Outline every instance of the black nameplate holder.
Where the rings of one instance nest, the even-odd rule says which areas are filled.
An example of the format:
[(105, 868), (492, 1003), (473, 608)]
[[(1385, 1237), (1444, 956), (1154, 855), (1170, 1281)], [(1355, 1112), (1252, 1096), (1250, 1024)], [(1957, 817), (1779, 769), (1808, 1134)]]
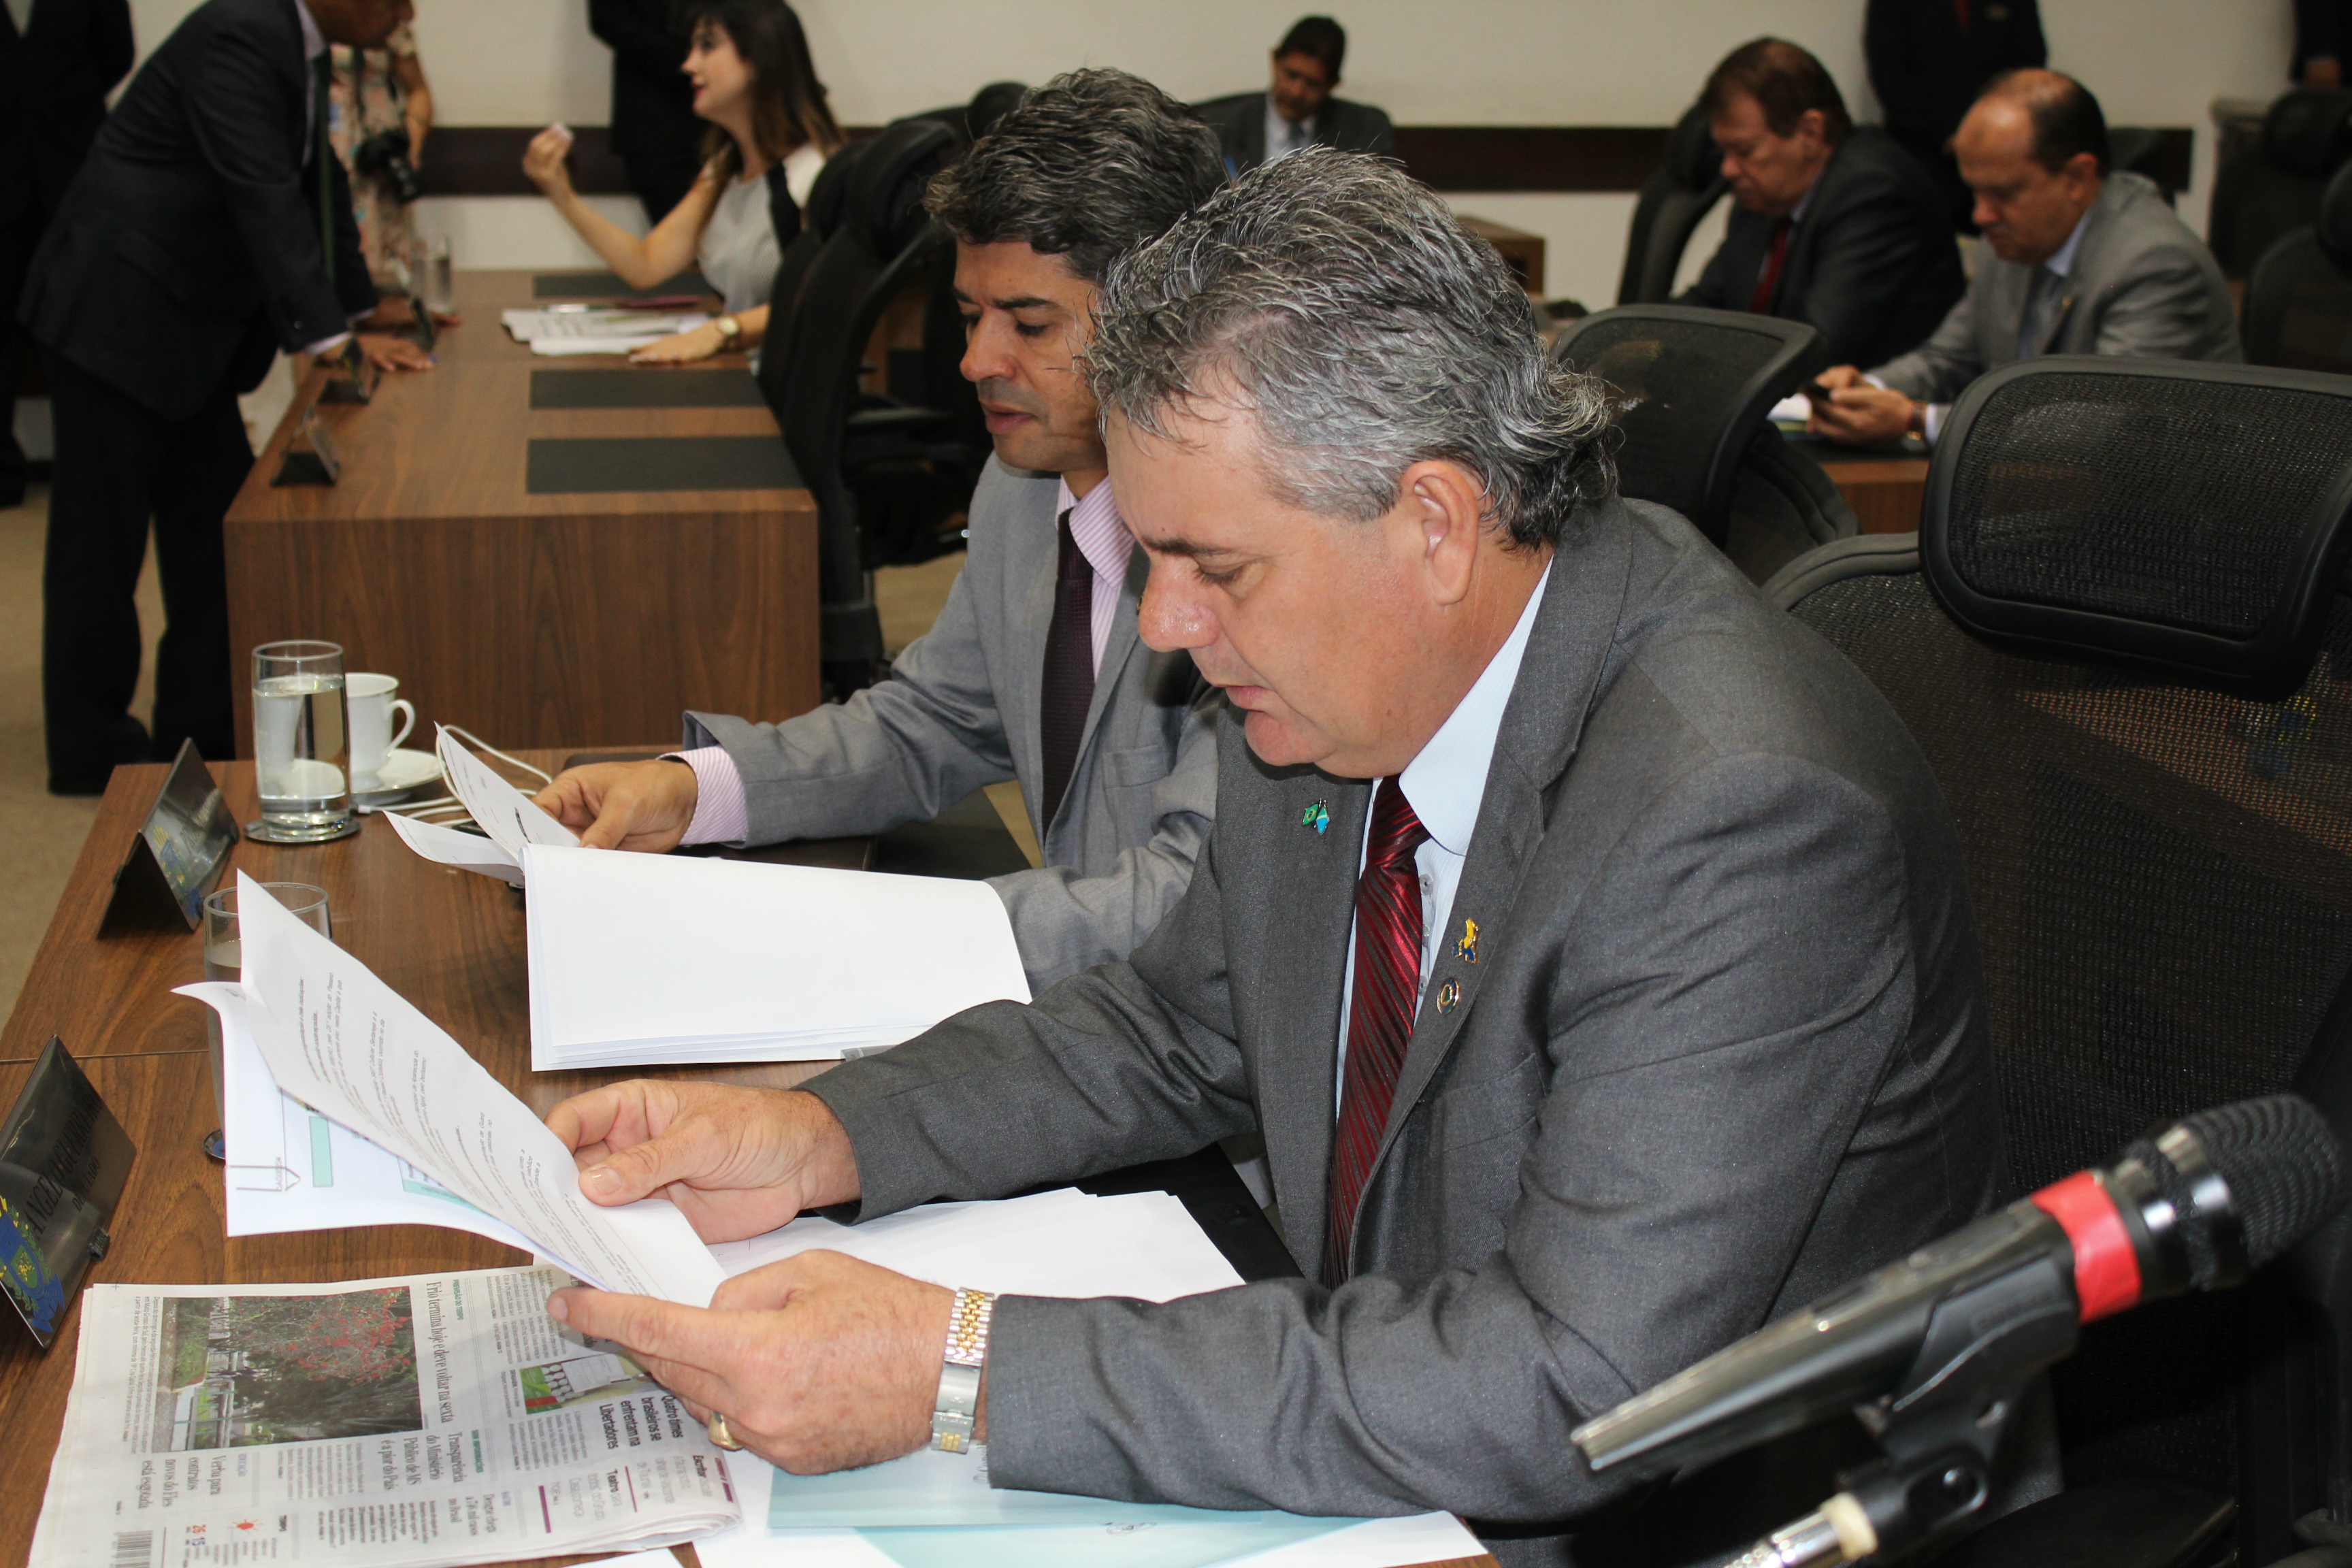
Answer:
[(195, 930), (201, 922), (201, 900), (217, 881), (239, 837), (233, 816), (193, 742), (184, 740), (171, 771), (117, 872), (100, 926), (101, 937), (134, 931)]
[(341, 461), (327, 430), (314, 406), (305, 412), (271, 481), (272, 486), (320, 485), (331, 486), (339, 481)]
[(108, 1228), (134, 1157), (133, 1144), (79, 1066), (53, 1035), (0, 1130), (0, 1293), (42, 1350), (50, 1347), (90, 1265), (104, 1257), (112, 1242)]
[(323, 385), (318, 402), (329, 405), (365, 405), (371, 401), (380, 379), (381, 371), (361, 350), (355, 334), (347, 342), (341, 353), (327, 362), (339, 366)]

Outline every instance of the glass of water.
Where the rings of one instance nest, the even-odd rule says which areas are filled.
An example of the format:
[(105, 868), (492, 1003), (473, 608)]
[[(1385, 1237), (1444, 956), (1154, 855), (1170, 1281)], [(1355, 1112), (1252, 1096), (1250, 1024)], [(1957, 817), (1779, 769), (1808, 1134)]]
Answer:
[(341, 837), (356, 830), (348, 780), (348, 716), (341, 647), (325, 642), (292, 641), (261, 645), (253, 653), (253, 702), (257, 780), (263, 816), (247, 826), (248, 836), (264, 842), (285, 844), (317, 843)]
[[(231, 887), (214, 891), (202, 901), (205, 979), (237, 982), (241, 976), (241, 938), (239, 930), (237, 889)], [(294, 917), (332, 939), (327, 891), (316, 886), (295, 883), (263, 883), (262, 888)], [(225, 1121), (224, 1047), (217, 1014), (205, 1008), (211, 1072), (216, 1110)], [(205, 1152), (216, 1160), (225, 1159), (222, 1133), (217, 1129), (205, 1139)]]
[(430, 242), (424, 268), (423, 302), (427, 309), (446, 313), (454, 309), (454, 270), (450, 239), (445, 235), (435, 237)]

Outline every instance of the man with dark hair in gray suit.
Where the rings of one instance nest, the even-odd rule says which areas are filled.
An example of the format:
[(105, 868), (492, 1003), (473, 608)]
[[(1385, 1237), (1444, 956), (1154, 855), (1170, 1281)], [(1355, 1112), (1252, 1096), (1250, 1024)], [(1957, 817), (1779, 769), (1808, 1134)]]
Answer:
[(1949, 404), (1985, 372), (2044, 353), (2243, 363), (2234, 306), (2215, 258), (2147, 178), (2129, 172), (2110, 172), (2106, 126), (2096, 99), (2070, 77), (2028, 68), (1998, 78), (1971, 108), (1954, 141), (1961, 173), (1973, 192), (1985, 250), (1968, 290), (1926, 342), (1867, 373), (1848, 363), (1820, 376), (1832, 396), (1813, 402), (1811, 429), (1834, 439), (1868, 445), (1895, 440), (1909, 430), (1934, 443)]
[(1198, 694), (1188, 660), (1155, 655), (1136, 638), (1136, 607), (1147, 569), (1118, 521), (1093, 399), (1074, 364), (1090, 332), (1096, 286), (1115, 255), (1159, 234), (1221, 182), (1214, 139), (1188, 110), (1132, 75), (1093, 69), (1064, 75), (1031, 94), (930, 187), (929, 207), (958, 241), (956, 285), (970, 336), (962, 371), (978, 387), (997, 453), (970, 506), (969, 556), (933, 628), (900, 654), (887, 680), (778, 725), (699, 712), (687, 715), (688, 750), (660, 761), (589, 765), (562, 773), (537, 799), (594, 847), (663, 851), (682, 842), (751, 844), (874, 832), (932, 816), (983, 784), (1017, 778), (1045, 865), (995, 879), (1034, 988), (1129, 952), (1178, 900), (1214, 811), (1213, 697)]
[(1224, 689), (1218, 821), (1183, 901), (1131, 958), (1066, 981), (1030, 1005), (990, 1005), (788, 1092), (640, 1080), (578, 1096), (550, 1113), (601, 1204), (668, 1192), (709, 1238), (760, 1234), (810, 1208), (860, 1221), (941, 1196), (991, 1198), (1262, 1129), (1290, 1251), (1302, 1274), (1161, 1304), (953, 1293), (834, 1253), (811, 1252), (727, 1281), (708, 1310), (574, 1289), (549, 1303), (572, 1327), (631, 1346), (722, 1436), (803, 1473), (873, 1462), (956, 1434), (940, 1352), (952, 1320), (986, 1342), (981, 1422), (994, 1485), (1319, 1515), (1465, 1514), (1508, 1563), (1562, 1563), (1615, 1528), (1639, 1563), (1717, 1561), (1826, 1490), (1759, 1486), (1737, 1506), (1702, 1476), (1616, 1528), (1586, 1517), (1631, 1489), (1589, 1471), (1568, 1439), (1575, 1426), (1769, 1321), (1984, 1212), (2003, 1171), (1974, 931), (1952, 826), (1923, 756), (1870, 683), (1810, 630), (1771, 607), (1677, 514), (1612, 493), (1605, 388), (1546, 359), (1524, 291), (1436, 195), (1381, 162), (1315, 149), (1248, 174), (1109, 274), (1088, 362), (1122, 512), (1152, 563), (1140, 626)]
[(1232, 95), (1197, 105), (1201, 116), (1217, 132), (1229, 170), (1237, 174), (1314, 144), (1389, 157), (1393, 153), (1393, 130), (1388, 114), (1376, 107), (1335, 97), (1347, 47), (1345, 29), (1330, 16), (1311, 14), (1294, 24), (1273, 52), (1273, 75), (1269, 90)]

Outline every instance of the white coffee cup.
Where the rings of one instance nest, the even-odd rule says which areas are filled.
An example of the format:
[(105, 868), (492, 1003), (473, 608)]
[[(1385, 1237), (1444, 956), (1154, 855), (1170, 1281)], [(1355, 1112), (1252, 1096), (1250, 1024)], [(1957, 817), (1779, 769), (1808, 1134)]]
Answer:
[[(351, 765), (355, 787), (369, 788), (384, 765), (391, 751), (407, 737), (416, 720), (413, 703), (396, 697), (398, 679), (389, 675), (366, 673), (348, 675), (345, 683), (351, 741)], [(395, 711), (402, 716), (396, 733), (392, 727)]]

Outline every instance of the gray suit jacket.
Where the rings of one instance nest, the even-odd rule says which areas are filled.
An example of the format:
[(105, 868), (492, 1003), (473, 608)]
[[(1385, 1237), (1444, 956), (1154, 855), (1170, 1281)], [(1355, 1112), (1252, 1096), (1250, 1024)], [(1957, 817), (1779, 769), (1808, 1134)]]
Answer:
[(1033, 989), (1130, 952), (1181, 896), (1213, 816), (1215, 785), (1214, 693), (1194, 696), (1188, 661), (1156, 655), (1138, 639), (1137, 608), (1149, 562), (1135, 551), (1101, 665), (1075, 773), (1053, 822), (1037, 820), (1043, 767), (1039, 722), (1043, 658), (1053, 607), (1057, 544), (1055, 477), (1028, 475), (992, 461), (972, 499), (968, 558), (932, 630), (899, 655), (891, 678), (838, 705), (825, 705), (778, 725), (698, 712), (688, 715), (688, 745), (723, 744), (745, 782), (751, 843), (876, 832), (932, 816), (982, 785), (1018, 778), (1046, 865), (992, 880), (1006, 904)]
[[(1265, 162), (1266, 91), (1232, 95), (1195, 105), (1196, 112), (1218, 132), (1229, 172), (1238, 174)], [(1328, 100), (1316, 119), (1314, 143), (1385, 157), (1393, 155), (1393, 129), (1388, 113), (1377, 107), (1335, 97)]]
[[(1873, 686), (1811, 631), (1772, 608), (1675, 513), (1634, 501), (1587, 512), (1556, 562), (1499, 736), (1475, 831), (1357, 1225), (1359, 1276), (1334, 1292), (1303, 1279), (1272, 1280), (1168, 1304), (1006, 1299), (996, 1311), (988, 1378), (992, 1474), (998, 1485), (1330, 1515), (1448, 1509), (1487, 1521), (1568, 1521), (1627, 1489), (1586, 1471), (1567, 1441), (1572, 1426), (1783, 1312), (1984, 1211), (2003, 1167), (1973, 924), (1951, 822), (1923, 756)], [(812, 1081), (853, 1139), (867, 1217), (934, 1198), (995, 1196), (1261, 1129), (1291, 1253), (1311, 1275), (1322, 1251), (1342, 977), (1370, 784), (1258, 763), (1230, 715), (1223, 722), (1218, 823), (1184, 901), (1130, 959), (1069, 980), (1028, 1007), (995, 1004)], [(1452, 949), (1466, 914), (1481, 927), (1474, 963)], [(1783, 1517), (1823, 1494), (1766, 1494)], [(1707, 1552), (1661, 1545), (1643, 1560), (1696, 1561)], [(1317, 802), (1330, 813), (1326, 834), (1300, 825)]]
[[(2093, 206), (2049, 335), (2034, 352), (2243, 363), (2235, 310), (2221, 271), (2209, 249), (2177, 216), (2149, 180), (2134, 173), (2112, 174)], [(1889, 386), (1924, 403), (1951, 403), (1975, 378), (2019, 359), (2016, 343), (2035, 267), (2005, 261), (1980, 248), (1976, 274), (1966, 292), (1927, 342), (1873, 372)]]

